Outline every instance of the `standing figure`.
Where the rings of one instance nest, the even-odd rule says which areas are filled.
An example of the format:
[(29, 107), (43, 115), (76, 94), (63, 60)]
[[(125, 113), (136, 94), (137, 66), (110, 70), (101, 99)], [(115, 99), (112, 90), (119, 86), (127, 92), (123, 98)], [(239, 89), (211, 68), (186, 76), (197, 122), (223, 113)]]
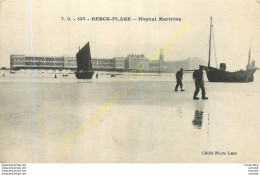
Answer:
[(193, 73), (193, 78), (195, 82), (195, 87), (196, 87), (193, 98), (194, 100), (198, 100), (199, 98), (197, 96), (201, 88), (202, 94), (202, 100), (206, 100), (209, 98), (205, 96), (206, 94), (204, 85), (203, 72), (203, 67), (201, 66), (200, 65), (199, 70), (195, 70)]
[(253, 60), (251, 63), (252, 68), (255, 68), (255, 62), (257, 62)]
[(96, 74), (96, 79), (98, 79), (98, 74)]
[(176, 79), (177, 83), (175, 87), (175, 91), (178, 91), (178, 88), (180, 85), (181, 91), (185, 91), (186, 90), (182, 89), (183, 85), (182, 81), (183, 77), (183, 68), (181, 68), (176, 74)]

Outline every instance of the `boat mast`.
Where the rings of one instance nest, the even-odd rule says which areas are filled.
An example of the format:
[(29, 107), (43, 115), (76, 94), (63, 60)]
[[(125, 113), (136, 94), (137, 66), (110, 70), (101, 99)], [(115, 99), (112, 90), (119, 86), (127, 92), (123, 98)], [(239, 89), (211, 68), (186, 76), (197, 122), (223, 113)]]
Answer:
[(251, 57), (251, 43), (252, 37), (250, 40), (250, 45), (248, 57), (248, 67), (250, 65)]
[(190, 66), (189, 64), (189, 68), (191, 71), (191, 58), (188, 59), (190, 59), (189, 62)]
[(210, 67), (210, 63), (211, 49), (211, 36), (212, 22), (212, 15), (211, 17), (210, 20), (211, 18), (210, 27), (210, 33), (209, 46), (209, 56), (208, 63), (208, 67)]

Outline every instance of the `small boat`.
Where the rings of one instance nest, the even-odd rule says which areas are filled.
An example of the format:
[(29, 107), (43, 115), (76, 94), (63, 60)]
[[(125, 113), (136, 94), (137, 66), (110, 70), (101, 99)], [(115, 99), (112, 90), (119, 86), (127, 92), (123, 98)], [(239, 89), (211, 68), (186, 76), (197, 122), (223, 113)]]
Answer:
[(111, 77), (116, 77), (116, 74), (111, 74)]
[(68, 74), (63, 74), (63, 77), (68, 77)]
[(10, 71), (10, 74), (15, 74), (17, 72), (13, 71)]
[(90, 48), (89, 42), (81, 49), (80, 49), (76, 55), (77, 59), (77, 70), (75, 74), (78, 79), (92, 79), (92, 77), (94, 73), (94, 71), (92, 67), (91, 57)]
[(254, 81), (254, 74), (257, 69), (255, 66), (255, 61), (253, 60), (250, 66), (251, 52), (251, 45), (250, 47), (248, 57), (248, 64), (246, 70), (241, 70), (233, 72), (230, 72), (226, 71), (226, 64), (224, 63), (220, 63), (220, 69), (216, 68), (210, 66), (211, 46), (211, 38), (213, 27), (212, 22), (212, 18), (211, 16), (210, 30), (209, 49), (209, 53), (208, 66), (203, 66), (206, 71), (207, 77), (209, 82), (252, 82)]

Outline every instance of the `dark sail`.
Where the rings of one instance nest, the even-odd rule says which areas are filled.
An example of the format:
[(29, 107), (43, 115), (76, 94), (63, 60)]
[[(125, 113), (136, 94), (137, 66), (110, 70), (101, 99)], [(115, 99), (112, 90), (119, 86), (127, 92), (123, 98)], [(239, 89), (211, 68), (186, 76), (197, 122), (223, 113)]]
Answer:
[(77, 59), (77, 66), (76, 77), (80, 79), (91, 79), (94, 73), (93, 69), (92, 68), (92, 63), (91, 58), (90, 47), (89, 42), (81, 49), (80, 49), (76, 55)]
[(83, 48), (79, 50), (80, 51), (76, 54), (77, 60), (77, 65), (78, 71), (82, 70), (83, 71), (87, 71), (92, 70), (92, 66), (91, 57), (90, 48), (89, 41)]

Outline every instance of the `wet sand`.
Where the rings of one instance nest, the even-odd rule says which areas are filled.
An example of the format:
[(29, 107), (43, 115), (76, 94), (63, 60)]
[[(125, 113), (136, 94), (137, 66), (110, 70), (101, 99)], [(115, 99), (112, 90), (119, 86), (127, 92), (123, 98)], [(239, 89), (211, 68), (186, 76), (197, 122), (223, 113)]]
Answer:
[[(184, 85), (185, 92), (174, 92), (175, 81), (173, 74), (162, 75), (144, 76), (137, 82), (132, 82), (128, 75), (123, 75), (112, 78), (107, 75), (99, 75), (99, 79), (87, 80), (76, 80), (72, 74), (64, 78), (58, 74), (58, 79), (54, 79), (54, 74), (42, 74), (38, 72), (32, 77), (29, 73), (9, 75), (0, 78), (0, 103), (1, 107), (0, 122), (0, 162), (46, 162), (50, 163), (61, 162), (178, 162), (259, 162), (260, 128), (259, 108), (260, 104), (259, 91), (260, 86), (259, 73), (255, 74), (256, 80), (252, 83), (241, 84), (237, 83), (205, 83), (207, 95), (210, 99), (206, 101), (201, 100), (197, 101), (192, 100), (194, 89), (194, 84), (191, 79), (191, 74), (185, 74)], [(98, 126), (89, 126), (87, 131), (80, 136), (77, 131), (91, 114), (95, 113), (95, 109), (104, 104), (115, 91), (121, 95), (100, 118)], [(69, 146), (64, 144), (62, 149), (69, 147), (68, 152), (62, 152), (59, 148), (59, 143), (66, 140), (67, 135), (72, 133), (74, 137)], [(213, 152), (220, 152), (216, 155), (203, 155), (202, 151)], [(221, 155), (221, 152), (229, 152), (237, 152), (237, 155)]]

